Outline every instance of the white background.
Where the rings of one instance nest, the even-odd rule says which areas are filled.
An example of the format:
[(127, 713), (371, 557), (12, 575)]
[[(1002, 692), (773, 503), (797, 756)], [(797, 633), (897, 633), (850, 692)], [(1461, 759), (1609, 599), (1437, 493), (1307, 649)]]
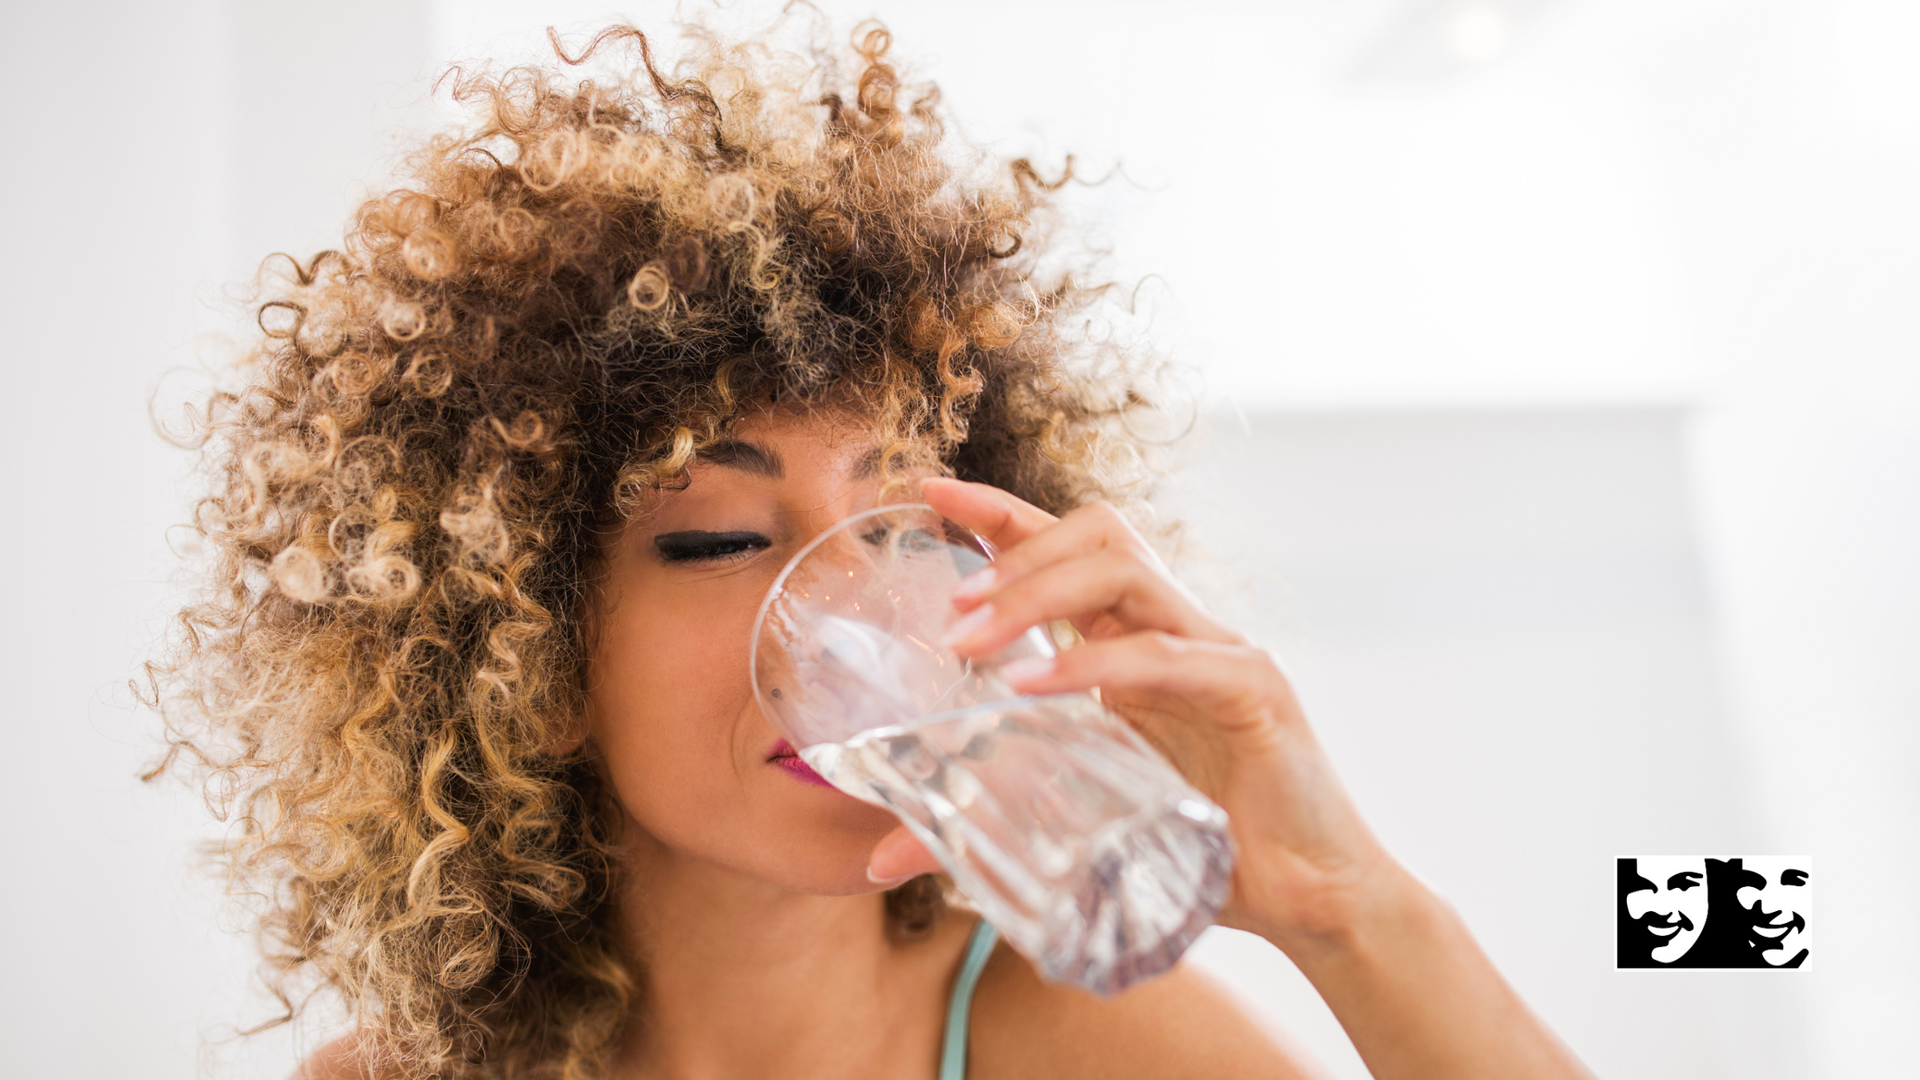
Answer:
[[(1479, 3), (1323, 0), (1165, 5), (900, 1), (883, 6), (902, 60), (940, 82), (963, 131), (993, 147), (1129, 177), (1072, 196), (1145, 289), (1161, 346), (1198, 371), (1213, 412), (1168, 503), (1191, 518), (1197, 584), (1281, 652), (1349, 783), (1387, 842), (1455, 902), (1528, 999), (1603, 1076), (1909, 1077), (1920, 1054), (1920, 664), (1920, 324), (1920, 6), (1904, 0), (1513, 0)], [(39, 1077), (279, 1076), (320, 1031), (221, 1045), (222, 1025), (265, 1015), (211, 884), (187, 870), (192, 840), (209, 832), (192, 794), (133, 780), (156, 735), (123, 686), (175, 600), (168, 526), (185, 518), (187, 460), (149, 430), (147, 401), (187, 395), (236, 323), (228, 293), (268, 250), (324, 247), (406, 136), (446, 116), (426, 86), (448, 60), (532, 53), (544, 25), (584, 31), (618, 12), (604, 3), (241, 0), (47, 5), (6, 0), (0, 36), (8, 126), (0, 182), (0, 364), (4, 364), (7, 752), (1, 765), (0, 1074)], [(1810, 853), (1819, 864), (1818, 957), (1802, 972), (1612, 972), (1612, 857), (1635, 853)], [(1365, 1074), (1307, 985), (1264, 944), (1216, 931), (1196, 954), (1348, 1077)], [(623, 13), (661, 30), (669, 8), (649, 2)], [(833, 0), (822, 6), (844, 26), (874, 10)]]

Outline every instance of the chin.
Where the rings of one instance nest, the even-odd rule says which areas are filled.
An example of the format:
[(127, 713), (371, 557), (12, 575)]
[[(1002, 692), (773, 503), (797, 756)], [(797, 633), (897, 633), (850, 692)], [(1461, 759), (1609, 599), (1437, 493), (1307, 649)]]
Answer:
[(738, 872), (790, 891), (818, 895), (853, 895), (879, 891), (864, 872), (875, 845), (899, 823), (892, 813), (839, 792), (769, 770), (746, 787), (722, 782), (678, 787), (656, 777), (637, 778), (627, 791), (615, 790), (636, 832), (673, 855)]
[(834, 896), (854, 896), (884, 891), (882, 887), (871, 882), (865, 874), (868, 858), (878, 837), (874, 841), (849, 850), (821, 847), (804, 850), (787, 849), (777, 852), (762, 852), (742, 869), (756, 877), (788, 891), (811, 895)]
[(756, 840), (740, 860), (726, 860), (751, 874), (790, 891), (816, 895), (859, 895), (882, 891), (865, 876), (868, 861), (876, 844), (899, 824), (886, 810), (855, 803), (847, 814), (835, 813), (825, 820), (816, 815), (794, 815), (777, 828), (756, 831)]

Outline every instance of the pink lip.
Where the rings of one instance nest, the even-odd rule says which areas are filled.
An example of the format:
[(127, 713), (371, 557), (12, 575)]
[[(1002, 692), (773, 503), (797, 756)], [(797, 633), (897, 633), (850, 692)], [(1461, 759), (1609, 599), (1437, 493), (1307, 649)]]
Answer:
[(767, 761), (795, 778), (804, 782), (832, 788), (832, 784), (814, 770), (801, 759), (788, 741), (783, 739), (777, 743)]

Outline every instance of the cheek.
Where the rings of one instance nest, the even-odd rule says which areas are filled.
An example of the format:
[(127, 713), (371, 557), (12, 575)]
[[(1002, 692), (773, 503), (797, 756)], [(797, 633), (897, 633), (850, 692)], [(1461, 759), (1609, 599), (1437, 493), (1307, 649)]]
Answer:
[(895, 823), (891, 815), (834, 790), (798, 781), (765, 759), (778, 737), (752, 698), (748, 667), (748, 635), (763, 588), (756, 588), (742, 605), (719, 596), (676, 608), (634, 589), (627, 594), (638, 599), (604, 617), (588, 675), (591, 733), (623, 810), (641, 829), (665, 846), (802, 891), (838, 893), (872, 890), (863, 873), (869, 851)]
[(761, 724), (752, 705), (746, 671), (745, 633), (733, 634), (683, 618), (621, 619), (617, 616), (604, 626), (589, 676), (592, 731), (624, 806), (652, 832), (660, 815), (707, 813), (737, 793), (745, 756), (751, 756)]
[(1652, 892), (1641, 890), (1629, 895), (1626, 900), (1626, 908), (1630, 918), (1639, 919), (1649, 912), (1652, 908), (1655, 897)]

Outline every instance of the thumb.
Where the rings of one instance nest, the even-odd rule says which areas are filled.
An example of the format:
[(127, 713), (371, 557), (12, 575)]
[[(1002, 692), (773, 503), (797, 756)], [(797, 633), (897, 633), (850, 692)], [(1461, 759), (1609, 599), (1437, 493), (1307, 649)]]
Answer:
[(893, 830), (880, 840), (870, 856), (867, 871), (869, 879), (878, 884), (892, 885), (923, 873), (938, 872), (941, 868), (938, 862), (904, 825)]

